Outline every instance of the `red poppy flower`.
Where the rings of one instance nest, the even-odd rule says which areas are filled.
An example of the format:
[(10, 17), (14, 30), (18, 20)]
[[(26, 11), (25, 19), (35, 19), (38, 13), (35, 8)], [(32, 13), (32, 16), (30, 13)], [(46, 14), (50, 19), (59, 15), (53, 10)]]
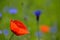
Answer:
[(12, 32), (18, 36), (28, 34), (29, 32), (25, 25), (20, 21), (15, 20), (11, 20), (10, 23), (10, 28)]
[(45, 33), (49, 32), (50, 29), (49, 26), (43, 25), (41, 27), (40, 25), (40, 30)]

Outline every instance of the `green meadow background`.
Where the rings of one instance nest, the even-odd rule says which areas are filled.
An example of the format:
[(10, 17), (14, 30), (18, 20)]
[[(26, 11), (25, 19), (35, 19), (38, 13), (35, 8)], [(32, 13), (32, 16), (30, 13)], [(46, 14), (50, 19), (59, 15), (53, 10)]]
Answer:
[[(9, 35), (8, 36), (4, 36), (4, 34), (1, 34), (0, 36), (0, 40), (9, 40), (9, 39), (12, 34), (12, 32), (10, 30), (10, 19), (14, 19), (19, 20), (25, 23), (26, 26), (27, 24), (27, 27), (30, 32), (30, 34), (22, 36), (18, 36), (14, 35), (12, 38), (12, 40), (38, 40), (36, 36), (35, 37), (35, 33), (37, 30), (37, 26), (36, 17), (33, 12), (36, 10), (42, 10), (42, 12), (40, 16), (39, 27), (42, 25), (48, 25), (49, 27), (53, 27), (52, 26), (54, 23), (55, 22), (57, 21), (58, 23), (58, 27), (57, 25), (58, 29), (58, 30), (56, 34), (55, 35), (56, 39), (53, 40), (60, 40), (59, 38), (60, 36), (59, 37), (60, 33), (60, 3), (59, 5), (60, 1), (60, 0), (0, 0), (0, 11), (2, 14), (2, 19), (0, 21), (0, 30), (8, 29), (9, 33)], [(18, 9), (18, 10), (17, 14), (11, 14), (7, 11), (8, 12), (3, 11), (4, 7), (10, 8), (8, 7), (14, 7)], [(47, 33), (42, 36), (44, 37), (40, 37), (40, 40), (52, 40), (51, 37), (51, 33)], [(28, 21), (24, 20), (24, 18), (26, 15), (28, 20), (26, 20)], [(7, 10), (7, 9), (6, 8), (6, 10)]]

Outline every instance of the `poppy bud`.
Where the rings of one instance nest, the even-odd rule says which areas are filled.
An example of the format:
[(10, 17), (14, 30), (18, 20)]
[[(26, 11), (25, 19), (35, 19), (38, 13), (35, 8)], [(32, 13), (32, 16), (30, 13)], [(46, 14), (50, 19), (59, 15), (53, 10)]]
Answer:
[(44, 25), (43, 24), (40, 28), (41, 31), (45, 33), (49, 32), (50, 30), (49, 26)]
[(20, 21), (15, 20), (11, 20), (10, 24), (10, 28), (12, 32), (18, 36), (28, 34), (29, 32), (25, 25)]

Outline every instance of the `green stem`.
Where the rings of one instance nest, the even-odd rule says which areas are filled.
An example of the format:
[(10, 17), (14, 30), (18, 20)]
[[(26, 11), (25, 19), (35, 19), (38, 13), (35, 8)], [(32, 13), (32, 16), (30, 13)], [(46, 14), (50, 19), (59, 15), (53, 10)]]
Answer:
[(10, 40), (11, 40), (14, 35), (15, 34), (12, 34), (9, 39)]
[(37, 21), (37, 26), (38, 36), (38, 40), (40, 40), (39, 31), (39, 21)]

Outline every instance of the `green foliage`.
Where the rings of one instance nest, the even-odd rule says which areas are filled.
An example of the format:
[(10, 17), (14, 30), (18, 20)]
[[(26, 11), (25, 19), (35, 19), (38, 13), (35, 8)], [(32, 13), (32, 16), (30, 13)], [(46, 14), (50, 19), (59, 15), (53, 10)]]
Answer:
[[(7, 37), (8, 40), (12, 33), (10, 30), (10, 19), (14, 19), (23, 21), (27, 26), (29, 29), (30, 27), (30, 32), (29, 36), (30, 34), (30, 39), (28, 40), (37, 40), (37, 39), (34, 34), (35, 34), (36, 30), (37, 30), (37, 26), (35, 18), (35, 14), (34, 16), (33, 11), (39, 9), (43, 10), (41, 16), (40, 15), (40, 20), (39, 24), (41, 24), (38, 26), (43, 25), (49, 25), (51, 28), (52, 23), (57, 20), (57, 16), (59, 15), (60, 11), (59, 12), (60, 9), (58, 8), (59, 4), (58, 2), (56, 3), (57, 2), (55, 1), (59, 1), (57, 0), (53, 1), (55, 0), (51, 0), (52, 2), (53, 3), (49, 6), (46, 6), (46, 1), (48, 0), (22, 0), (24, 1), (20, 0), (10, 0), (12, 1), (8, 0), (4, 1), (6, 0), (2, 1), (4, 0), (0, 0), (0, 12), (2, 12), (3, 16), (1, 21), (0, 19), (0, 29), (2, 29), (2, 30), (6, 28), (9, 29), (10, 32), (8, 36)], [(12, 14), (7, 13), (9, 12), (4, 13), (2, 9), (6, 6), (10, 7), (14, 7), (18, 9), (18, 13), (14, 15)], [(28, 39), (28, 35), (26, 36), (18, 36), (20, 37), (15, 36), (14, 35), (13, 40), (26, 40), (24, 38)], [(45, 40), (46, 38), (46, 40), (50, 40), (51, 38), (49, 37), (51, 37), (49, 33), (47, 34), (49, 35), (43, 34), (47, 36), (43, 36), (42, 39)], [(24, 17), (25, 13), (26, 14), (29, 16), (28, 22), (25, 22)], [(5, 40), (5, 38), (3, 34), (1, 35), (0, 36), (0, 40)], [(23, 8), (21, 4), (21, 3), (23, 2), (24, 3)], [(59, 29), (60, 31), (60, 26)], [(58, 5), (57, 6), (57, 4), (58, 4)], [(48, 38), (49, 38), (50, 39), (48, 39)]]

